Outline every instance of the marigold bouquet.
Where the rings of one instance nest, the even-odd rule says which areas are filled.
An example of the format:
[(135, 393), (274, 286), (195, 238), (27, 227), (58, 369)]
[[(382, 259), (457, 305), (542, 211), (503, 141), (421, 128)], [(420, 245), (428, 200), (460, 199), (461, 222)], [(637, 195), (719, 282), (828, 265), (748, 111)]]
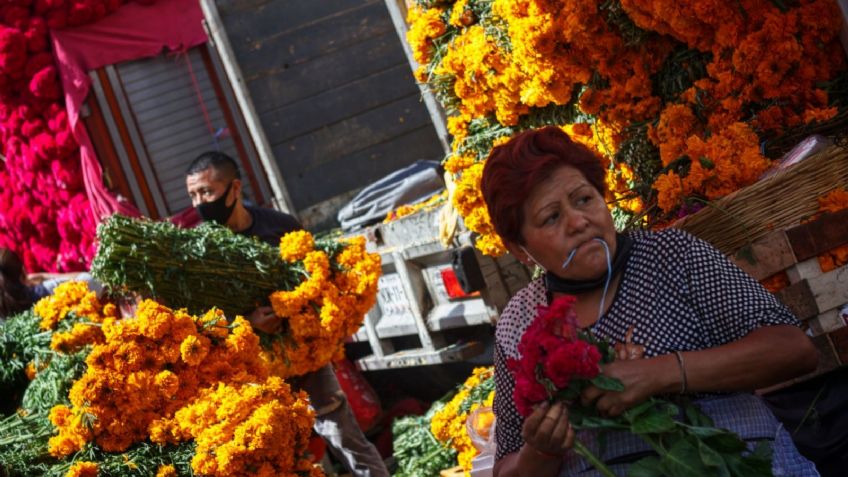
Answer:
[(278, 374), (285, 376), (299, 375), (318, 369), (333, 360), (342, 357), (344, 340), (358, 330), (367, 312), (376, 302), (377, 285), (381, 270), (380, 255), (366, 252), (364, 237), (360, 236), (338, 241), (317, 242), (308, 231), (296, 231), (285, 235), (280, 241), (280, 256), (284, 264), (302, 274), (302, 281), (291, 289), (277, 290), (270, 294), (271, 305), (277, 315), (284, 318), (284, 330), (271, 345)]
[(214, 306), (222, 309), (229, 316), (249, 313), (258, 306), (270, 303), (276, 314), (285, 319), (281, 333), (263, 337), (263, 344), (273, 362), (274, 374), (284, 377), (300, 375), (320, 368), (343, 354), (343, 341), (358, 330), (367, 311), (376, 303), (377, 283), (381, 270), (379, 255), (366, 252), (364, 237), (317, 240), (307, 231), (292, 232), (282, 238), (278, 250), (260, 241), (238, 235), (223, 227), (205, 223), (194, 229), (181, 229), (169, 223), (158, 223), (115, 215), (101, 225), (98, 231), (100, 244), (91, 272), (105, 284), (116, 290), (128, 290), (161, 300), (173, 308), (186, 307), (190, 313), (200, 313)]
[[(732, 432), (712, 427), (712, 421), (690, 403), (676, 404), (664, 399), (651, 398), (616, 417), (601, 417), (593, 406), (583, 406), (577, 397), (590, 384), (606, 390), (621, 391), (625, 388), (619, 381), (601, 374), (601, 365), (613, 361), (614, 353), (610, 347), (587, 332), (578, 329), (572, 309), (574, 296), (556, 298), (549, 307), (539, 307), (539, 314), (522, 337), (519, 347), (521, 358), (508, 362), (515, 377), (514, 397), (519, 413), (529, 415), (536, 404), (546, 401), (561, 400), (569, 402), (569, 419), (575, 430), (592, 430), (602, 435), (611, 431), (628, 432), (639, 435), (658, 455), (643, 458), (630, 467), (628, 475), (680, 477), (695, 475), (771, 476), (770, 450), (762, 445), (749, 452), (745, 442)], [(574, 450), (592, 464), (603, 475), (610, 477), (616, 475), (583, 443), (575, 439)]]
[[(32, 309), (0, 322), (0, 388), (9, 399), (3, 407), (17, 406), (23, 401), (28, 408), (42, 408), (41, 404), (55, 395), (67, 392), (68, 385), (60, 385), (55, 378), (75, 367), (73, 356), (86, 345), (103, 341), (101, 324), (105, 319), (116, 317), (117, 310), (114, 304), (101, 301), (85, 282), (68, 281), (59, 285), (52, 294), (38, 301)], [(45, 371), (47, 376), (40, 376)]]
[(660, 226), (702, 205), (756, 181), (772, 161), (808, 134), (838, 135), (848, 120), (845, 53), (838, 40), (842, 15), (835, 0), (772, 1), (676, 0), (417, 0), (409, 3), (407, 40), (418, 67), (414, 77), (429, 87), (445, 109), (452, 150), (443, 163), (458, 185), (450, 200), (470, 229), (480, 234), (477, 245), (484, 253), (498, 255), (506, 251), (491, 224), (480, 190), (481, 167), (492, 148), (521, 131), (546, 125), (557, 126), (601, 156), (607, 169), (608, 201), (618, 225)]
[(430, 425), (431, 432), (442, 444), (457, 451), (459, 465), (463, 468), (465, 475), (469, 475), (472, 467), (472, 460), (479, 452), (473, 443), (469, 435), (466, 424), (468, 417), (477, 409), (483, 406), (491, 406), (494, 398), (494, 371), (492, 367), (482, 367), (474, 369), (471, 376), (458, 388), (458, 392), (441, 409), (434, 413)]
[[(230, 322), (217, 308), (197, 317), (147, 299), (139, 304), (135, 317), (119, 320), (107, 315), (97, 323), (98, 334), (81, 333), (71, 346), (55, 346), (47, 368), (39, 372), (27, 391), (21, 411), (0, 421), (0, 465), (12, 475), (199, 475), (222, 476), (323, 475), (305, 458), (313, 417), (304, 392), (293, 392), (281, 378), (274, 375), (249, 324), (239, 316)], [(96, 307), (87, 294), (69, 293), (70, 287), (57, 296), (46, 298), (35, 306), (43, 322), (61, 316), (62, 310), (89, 310)], [(61, 392), (39, 393), (40, 399), (27, 403), (31, 388), (42, 378), (51, 380)]]

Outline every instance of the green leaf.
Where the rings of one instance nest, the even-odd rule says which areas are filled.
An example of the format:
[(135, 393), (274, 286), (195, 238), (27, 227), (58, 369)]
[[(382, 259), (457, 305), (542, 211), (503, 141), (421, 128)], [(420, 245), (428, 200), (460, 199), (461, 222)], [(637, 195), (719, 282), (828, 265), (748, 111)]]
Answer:
[(676, 426), (676, 422), (671, 416), (666, 413), (654, 411), (642, 414), (635, 419), (631, 426), (631, 432), (638, 434), (663, 433), (672, 431)]
[(674, 443), (667, 453), (661, 457), (660, 469), (669, 477), (681, 477), (704, 476), (716, 475), (706, 466), (702, 462), (697, 448), (689, 441), (685, 439), (680, 439)]
[(653, 456), (642, 458), (627, 469), (627, 477), (657, 477), (660, 466), (660, 458)]
[(721, 454), (707, 445), (705, 442), (698, 440), (698, 447), (701, 459), (703, 463), (710, 467), (715, 467), (720, 477), (729, 477), (730, 473)]
[(688, 423), (689, 423), (695, 426), (711, 427), (715, 424), (712, 419), (701, 411), (699, 407), (691, 403), (687, 400), (682, 405)]
[(710, 437), (704, 437), (703, 440), (713, 448), (722, 453), (740, 453), (745, 451), (747, 447), (744, 441), (737, 435), (729, 431), (724, 430), (724, 433), (717, 433)]
[(632, 423), (637, 417), (644, 413), (649, 411), (654, 407), (656, 403), (652, 400), (648, 400), (630, 409), (623, 413), (623, 416), (627, 421)]
[(591, 380), (592, 384), (601, 389), (608, 391), (620, 392), (624, 391), (624, 385), (618, 379), (603, 375), (604, 374), (600, 374)]
[(762, 441), (757, 443), (753, 451), (747, 455), (736, 455), (726, 460), (732, 476), (745, 477), (769, 477), (773, 476), (771, 463), (772, 457), (772, 450), (768, 443)]
[(646, 433), (662, 433), (672, 431), (677, 425), (674, 417), (678, 415), (678, 409), (676, 405), (666, 402), (652, 399), (633, 408), (624, 413), (624, 417), (631, 423), (631, 432), (639, 434)]
[(573, 419), (572, 424), (577, 430), (588, 429), (620, 430), (627, 430), (630, 428), (617, 420), (593, 416), (583, 416), (578, 419)]

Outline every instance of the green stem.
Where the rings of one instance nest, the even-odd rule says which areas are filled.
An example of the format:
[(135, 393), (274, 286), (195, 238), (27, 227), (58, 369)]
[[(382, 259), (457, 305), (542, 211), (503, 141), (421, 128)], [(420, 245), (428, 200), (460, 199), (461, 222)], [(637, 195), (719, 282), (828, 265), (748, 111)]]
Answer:
[(607, 467), (605, 463), (596, 456), (579, 440), (575, 439), (573, 448), (576, 453), (580, 455), (593, 465), (600, 474), (606, 477), (616, 477), (616, 475)]

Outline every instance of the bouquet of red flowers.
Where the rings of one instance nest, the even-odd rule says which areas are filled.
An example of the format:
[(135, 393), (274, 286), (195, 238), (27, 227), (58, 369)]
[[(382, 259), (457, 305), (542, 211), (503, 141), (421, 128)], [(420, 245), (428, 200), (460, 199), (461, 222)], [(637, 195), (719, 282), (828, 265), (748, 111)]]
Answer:
[[(521, 358), (509, 361), (508, 365), (515, 378), (514, 398), (518, 412), (525, 416), (531, 413), (535, 405), (547, 401), (561, 400), (569, 403), (569, 418), (574, 430), (594, 430), (601, 434), (612, 431), (629, 432), (642, 438), (658, 455), (644, 458), (629, 467), (628, 475), (638, 477), (648, 476), (687, 477), (696, 475), (737, 476), (771, 476), (771, 449), (763, 443), (751, 451), (739, 436), (730, 431), (713, 427), (713, 421), (689, 401), (675, 403), (661, 398), (651, 398), (616, 417), (601, 417), (593, 406), (583, 406), (578, 397), (589, 384), (610, 391), (623, 391), (624, 387), (619, 380), (601, 374), (601, 365), (612, 362), (616, 354), (609, 344), (578, 328), (572, 307), (576, 299), (572, 295), (554, 299), (549, 307), (540, 306), (538, 315), (522, 337), (518, 347)], [(594, 466), (603, 476), (614, 477), (614, 473), (577, 438), (573, 449)]]

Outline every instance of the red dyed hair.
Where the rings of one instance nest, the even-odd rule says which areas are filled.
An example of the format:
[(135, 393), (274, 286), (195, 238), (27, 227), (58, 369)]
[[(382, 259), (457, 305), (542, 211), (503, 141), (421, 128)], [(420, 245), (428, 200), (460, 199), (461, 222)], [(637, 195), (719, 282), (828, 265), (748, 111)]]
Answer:
[(570, 166), (581, 172), (588, 182), (604, 196), (606, 191), (605, 172), (600, 160), (595, 154), (582, 145), (574, 142), (559, 127), (549, 126), (543, 128), (524, 131), (513, 137), (508, 142), (493, 149), (487, 160), (483, 171), (481, 189), (494, 228), (503, 240), (521, 244), (524, 243), (521, 231), (524, 219), (523, 208), (524, 203), (536, 187), (550, 177), (555, 170), (563, 166)]

